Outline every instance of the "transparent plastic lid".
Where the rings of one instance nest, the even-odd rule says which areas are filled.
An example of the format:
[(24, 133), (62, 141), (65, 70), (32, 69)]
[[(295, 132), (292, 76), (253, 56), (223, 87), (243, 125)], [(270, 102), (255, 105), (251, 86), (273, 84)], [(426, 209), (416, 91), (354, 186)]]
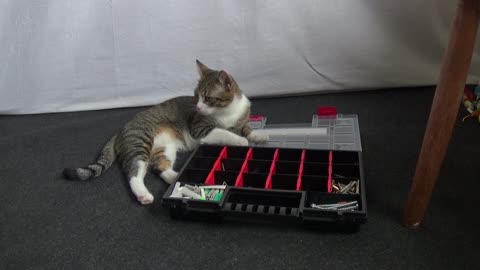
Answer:
[[(319, 116), (313, 115), (311, 123), (279, 124), (267, 124), (266, 117), (256, 116), (250, 118), (250, 127), (259, 133), (264, 133), (269, 135), (269, 141), (265, 144), (260, 145), (266, 147), (296, 148), (330, 150), (362, 151), (358, 119), (358, 115), (346, 115), (338, 114), (334, 116)], [(257, 144), (251, 144), (253, 147)]]

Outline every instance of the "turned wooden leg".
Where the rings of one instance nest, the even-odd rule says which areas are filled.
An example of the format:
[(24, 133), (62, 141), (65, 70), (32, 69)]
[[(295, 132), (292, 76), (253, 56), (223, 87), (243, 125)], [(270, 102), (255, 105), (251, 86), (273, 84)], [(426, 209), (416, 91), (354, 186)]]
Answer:
[(459, 0), (454, 20), (451, 29), (448, 46), (442, 63), (440, 75), (431, 110), (411, 189), (404, 213), (404, 225), (410, 228), (416, 228), (420, 225), (430, 200), (432, 192), (445, 156), (459, 108), (473, 52), (476, 34), (478, 27), (480, 15), (480, 0)]

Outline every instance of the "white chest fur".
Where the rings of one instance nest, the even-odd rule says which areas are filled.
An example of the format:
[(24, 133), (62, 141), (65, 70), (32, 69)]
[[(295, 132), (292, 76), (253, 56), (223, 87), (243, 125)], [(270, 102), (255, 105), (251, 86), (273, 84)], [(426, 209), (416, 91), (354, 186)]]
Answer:
[(229, 128), (235, 125), (238, 120), (243, 116), (246, 111), (250, 106), (250, 102), (247, 97), (242, 94), (241, 97), (235, 97), (231, 104), (222, 110), (214, 114), (215, 118), (221, 127), (225, 128)]

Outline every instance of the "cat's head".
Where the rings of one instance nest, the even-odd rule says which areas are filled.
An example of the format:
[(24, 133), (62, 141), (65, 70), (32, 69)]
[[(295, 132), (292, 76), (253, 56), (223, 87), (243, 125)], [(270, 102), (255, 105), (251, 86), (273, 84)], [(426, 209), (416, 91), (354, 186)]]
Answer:
[(198, 100), (197, 109), (201, 114), (210, 115), (226, 109), (238, 100), (242, 96), (242, 92), (235, 81), (230, 74), (223, 70), (214, 70), (209, 68), (198, 60), (196, 61), (200, 78), (194, 93), (195, 96)]

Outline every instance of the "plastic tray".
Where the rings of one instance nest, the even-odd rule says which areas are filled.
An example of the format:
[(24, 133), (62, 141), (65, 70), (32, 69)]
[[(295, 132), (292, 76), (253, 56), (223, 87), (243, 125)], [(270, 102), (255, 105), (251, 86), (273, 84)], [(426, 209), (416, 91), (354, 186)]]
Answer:
[[(163, 205), (170, 209), (173, 217), (187, 217), (191, 215), (202, 213), (224, 218), (232, 216), (252, 217), (256, 219), (280, 219), (301, 222), (336, 222), (346, 224), (360, 224), (366, 221), (367, 212), (364, 181), (361, 156), (359, 152), (280, 148), (242, 147), (233, 147), (202, 145), (191, 156), (181, 172), (177, 181), (182, 185), (186, 184), (197, 185), (216, 185), (224, 183), (228, 185), (220, 202), (170, 197), (174, 188), (172, 184), (163, 197)], [(332, 186), (333, 179), (346, 182), (351, 179), (356, 179), (360, 181), (358, 194), (343, 194), (333, 193)], [(324, 204), (337, 203), (343, 201), (358, 201), (359, 209), (352, 211), (324, 210), (313, 208), (312, 204)], [(338, 174), (344, 177), (337, 178)]]
[[(366, 192), (358, 120), (356, 115), (336, 115), (320, 116), (314, 115), (311, 123), (280, 125), (267, 125), (265, 117), (256, 116), (251, 118), (250, 124), (259, 132), (270, 133), (270, 140), (266, 145), (242, 147), (211, 145), (200, 145), (188, 158), (177, 179), (181, 186), (186, 184), (198, 186), (228, 184), (221, 199), (217, 201), (171, 197), (175, 184), (171, 185), (162, 198), (162, 205), (169, 209), (172, 217), (179, 218), (206, 218), (212, 220), (223, 220), (228, 219), (243, 220), (291, 222), (311, 225), (328, 224), (357, 226), (366, 222), (367, 218)], [(341, 194), (334, 191), (334, 181), (346, 184), (352, 180), (359, 180), (358, 192), (351, 194)], [(336, 203), (356, 200), (358, 208), (354, 210), (319, 209), (312, 206)]]

